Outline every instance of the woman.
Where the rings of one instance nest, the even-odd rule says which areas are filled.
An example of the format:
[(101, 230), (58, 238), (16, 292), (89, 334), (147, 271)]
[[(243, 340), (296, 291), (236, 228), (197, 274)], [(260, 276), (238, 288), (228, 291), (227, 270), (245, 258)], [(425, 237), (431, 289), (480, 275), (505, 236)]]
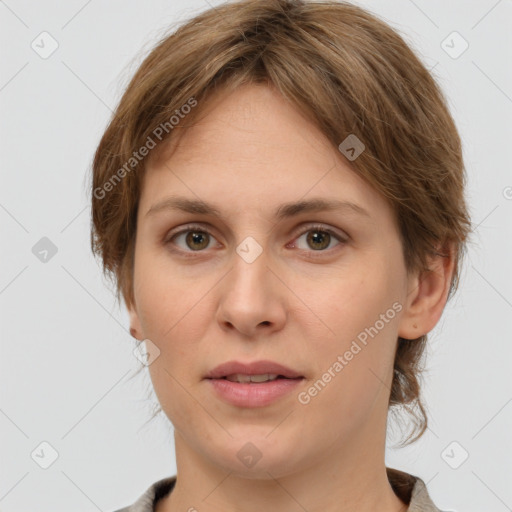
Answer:
[(437, 324), (447, 300), (455, 290), (470, 224), (464, 197), (465, 175), (459, 136), (440, 89), (418, 58), (395, 31), (371, 14), (349, 3), (290, 0), (247, 0), (215, 7), (194, 18), (158, 44), (134, 75), (97, 149), (93, 166), (92, 199), (92, 245), (127, 306), (132, 336), (144, 343), (152, 382), (162, 408), (174, 427), (177, 475), (156, 482), (125, 512), (228, 511), (437, 511), (421, 478), (384, 466), (388, 411), (404, 405), (417, 425), (405, 441), (412, 442), (424, 433), (428, 422), (420, 397), (418, 371), (428, 332)]

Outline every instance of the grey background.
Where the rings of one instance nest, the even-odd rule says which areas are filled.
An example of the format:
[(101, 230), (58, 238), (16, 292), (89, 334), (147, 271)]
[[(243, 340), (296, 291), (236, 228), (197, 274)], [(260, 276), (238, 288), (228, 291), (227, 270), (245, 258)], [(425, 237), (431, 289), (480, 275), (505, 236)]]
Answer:
[[(176, 473), (172, 429), (164, 416), (145, 426), (157, 397), (145, 400), (152, 388), (147, 371), (131, 379), (140, 364), (133, 354), (135, 342), (129, 334), (128, 315), (115, 305), (114, 297), (89, 249), (90, 211), (86, 187), (94, 150), (125, 85), (147, 52), (165, 31), (210, 6), (204, 1), (71, 0), (66, 2), (9, 0), (0, 3), (0, 120), (1, 183), (0, 192), (1, 253), (0, 300), (0, 511), (109, 511), (131, 503), (155, 480)], [(387, 449), (386, 464), (422, 477), (439, 508), (467, 512), (512, 510), (512, 384), (509, 370), (511, 359), (512, 278), (509, 266), (512, 246), (512, 182), (510, 150), (512, 118), (512, 4), (511, 0), (452, 1), (402, 0), (387, 2), (369, 1), (355, 2), (376, 13), (404, 35), (438, 79), (447, 96), (462, 137), (469, 178), (468, 194), (474, 226), (473, 239), (462, 275), (461, 288), (431, 336), (423, 388), (431, 427), (420, 441), (405, 450)], [(455, 59), (442, 48), (442, 43), (455, 30), (470, 44), (467, 50)], [(58, 49), (45, 60), (31, 48), (32, 41), (48, 50), (51, 42), (38, 36), (45, 30), (58, 42)], [(33, 253), (47, 246), (46, 236), (58, 251), (43, 262)], [(48, 442), (59, 456), (47, 470), (40, 466), (53, 450), (40, 442)], [(461, 48), (460, 41), (448, 39), (452, 53)], [(459, 464), (465, 451), (470, 455), (456, 470), (449, 466)]]

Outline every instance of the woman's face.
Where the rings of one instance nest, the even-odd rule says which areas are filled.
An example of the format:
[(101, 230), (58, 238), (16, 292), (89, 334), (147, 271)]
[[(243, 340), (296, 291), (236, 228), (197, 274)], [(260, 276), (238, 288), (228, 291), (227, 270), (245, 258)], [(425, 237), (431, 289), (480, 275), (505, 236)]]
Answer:
[[(149, 367), (155, 391), (183, 446), (208, 463), (245, 475), (285, 475), (331, 457), (362, 456), (382, 447), (397, 338), (401, 333), (409, 287), (397, 226), (386, 200), (351, 170), (347, 161), (308, 120), (302, 117), (273, 90), (262, 85), (248, 85), (209, 104), (205, 115), (173, 142), (173, 150), (149, 161), (139, 204), (134, 273), (135, 307), (130, 308), (131, 322), (138, 339), (149, 339), (161, 352)], [(223, 362), (234, 361), (249, 363), (264, 360), (276, 362), (295, 371), (303, 379), (286, 382), (288, 391), (274, 399), (234, 402), (222, 395), (207, 374)], [(200, 201), (215, 209), (216, 213), (154, 207), (171, 197), (185, 201)], [(337, 209), (296, 209), (282, 205), (313, 201), (346, 202)], [(246, 384), (266, 391), (281, 384)], [(227, 384), (241, 390), (241, 384)]]

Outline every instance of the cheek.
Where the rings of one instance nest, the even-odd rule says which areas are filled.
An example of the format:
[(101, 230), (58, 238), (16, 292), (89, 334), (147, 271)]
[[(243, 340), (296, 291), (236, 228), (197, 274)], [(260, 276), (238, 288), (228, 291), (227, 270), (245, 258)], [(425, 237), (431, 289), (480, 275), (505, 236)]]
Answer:
[(134, 276), (135, 276), (136, 298), (141, 324), (148, 338), (163, 342), (172, 339), (176, 332), (183, 328), (183, 324), (187, 324), (187, 318), (193, 311), (207, 291), (207, 283), (200, 279), (193, 281), (184, 277), (179, 271), (171, 267), (165, 259), (146, 250), (137, 255)]
[(140, 323), (145, 336), (151, 340), (160, 349), (160, 356), (149, 368), (156, 390), (166, 390), (164, 394), (180, 394), (179, 383), (186, 386), (196, 381), (201, 370), (198, 363), (204, 359), (204, 348), (200, 343), (205, 337), (205, 332), (212, 316), (211, 305), (207, 299), (208, 292), (214, 284), (211, 276), (193, 280), (172, 268), (167, 261), (162, 264), (148, 251), (138, 259), (135, 270), (136, 287), (136, 298)]
[(322, 431), (326, 438), (349, 438), (365, 425), (376, 407), (382, 410), (387, 409), (394, 352), (394, 334), (395, 326), (391, 322), (376, 334), (372, 330), (364, 344), (355, 337), (341, 340), (334, 345), (324, 346), (322, 352), (316, 351), (316, 357), (323, 360), (318, 362), (319, 371), (311, 381), (305, 391), (309, 396), (309, 403), (303, 405), (304, 399), (299, 406), (303, 412), (304, 421), (315, 431)]
[[(186, 371), (184, 375), (177, 373), (175, 367), (164, 356), (150, 365), (149, 370), (153, 388), (163, 413), (164, 413), (175, 429), (181, 432), (194, 432), (203, 439), (211, 435), (211, 428), (207, 428), (211, 423), (211, 417), (207, 415), (199, 400), (190, 398), (196, 394), (195, 390), (191, 389), (189, 384), (186, 380)], [(186, 366), (182, 361), (181, 365)]]
[[(374, 270), (379, 266), (377, 261), (357, 268), (344, 269), (336, 275), (335, 280), (331, 277), (324, 282), (317, 281), (314, 287), (309, 285), (297, 294), (306, 298), (304, 301), (310, 308), (308, 316), (315, 320), (316, 334), (315, 338), (328, 349), (340, 350), (377, 321), (392, 305), (398, 296), (395, 292), (387, 271)], [(318, 337), (322, 332), (325, 336)]]
[(391, 374), (396, 345), (399, 313), (401, 309), (400, 303), (396, 300), (399, 295), (394, 288), (392, 268), (387, 273), (376, 264), (373, 271), (352, 272), (350, 276), (333, 281), (319, 293), (308, 296), (318, 309), (311, 307), (329, 329), (322, 327), (328, 336), (315, 336), (312, 330), (309, 336), (310, 340), (315, 343), (315, 357), (316, 379), (311, 390), (310, 401), (313, 410), (317, 403), (319, 415), (322, 410), (331, 410), (335, 416), (353, 418), (366, 414), (380, 391), (388, 392), (387, 385)]

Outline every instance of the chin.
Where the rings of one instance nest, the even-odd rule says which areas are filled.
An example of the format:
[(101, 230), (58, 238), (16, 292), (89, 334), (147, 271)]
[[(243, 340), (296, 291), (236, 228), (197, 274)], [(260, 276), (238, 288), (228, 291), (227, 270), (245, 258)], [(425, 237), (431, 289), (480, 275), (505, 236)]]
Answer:
[[(267, 428), (264, 433), (259, 435), (248, 435), (231, 439), (223, 452), (216, 457), (212, 454), (216, 461), (222, 465), (224, 469), (242, 478), (265, 480), (284, 477), (296, 471), (298, 462), (296, 458), (296, 446), (288, 446), (285, 437), (275, 436), (274, 440), (268, 437), (269, 430)], [(272, 437), (277, 433), (273, 432)]]

